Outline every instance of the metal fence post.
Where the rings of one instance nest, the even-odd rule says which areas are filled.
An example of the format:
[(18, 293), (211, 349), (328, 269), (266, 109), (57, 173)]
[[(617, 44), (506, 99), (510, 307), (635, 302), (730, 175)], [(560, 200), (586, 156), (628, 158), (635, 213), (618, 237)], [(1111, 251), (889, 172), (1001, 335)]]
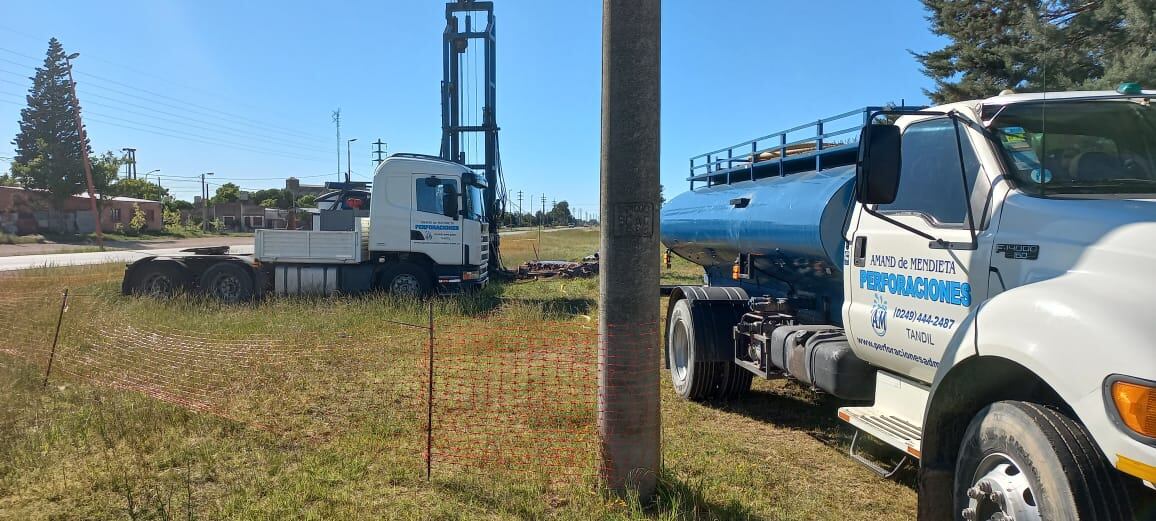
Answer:
[(61, 304), (52, 344), (50, 349), (50, 353), (47, 364), (46, 371), (42, 385), (42, 388), (47, 386), (48, 381), (51, 371), (54, 359), (55, 351), (58, 343), (64, 312), (66, 308), (68, 297), (68, 290), (66, 287), (63, 291)]
[(434, 306), (432, 298), (429, 303), (428, 324), (428, 375), (427, 398), (427, 406), (426, 475), (428, 481), (431, 477), (432, 473), (432, 436), (434, 377), (434, 348), (435, 340), (434, 317)]

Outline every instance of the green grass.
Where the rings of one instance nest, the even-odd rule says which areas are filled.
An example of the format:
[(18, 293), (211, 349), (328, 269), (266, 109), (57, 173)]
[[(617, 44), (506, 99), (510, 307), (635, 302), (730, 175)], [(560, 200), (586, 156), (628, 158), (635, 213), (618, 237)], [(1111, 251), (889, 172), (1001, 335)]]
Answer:
[(17, 235), (4, 232), (0, 232), (0, 244), (35, 244), (44, 242), (44, 237), (40, 235)]
[[(421, 398), (426, 345), (423, 331), (390, 322), (424, 323), (428, 310), (423, 304), (384, 297), (271, 299), (255, 305), (227, 306), (185, 298), (162, 301), (119, 297), (120, 265), (0, 273), (0, 310), (6, 317), (0, 355), (0, 519), (379, 519), (913, 519), (915, 499), (910, 485), (881, 480), (850, 461), (843, 452), (851, 432), (835, 418), (835, 404), (785, 381), (756, 381), (753, 395), (739, 402), (709, 406), (677, 400), (662, 382), (663, 468), (658, 504), (645, 506), (609, 498), (581, 468), (566, 476), (501, 467), (459, 468), (435, 462), (433, 480), (424, 480), (424, 411)], [(441, 356), (464, 355), (441, 369), (446, 402), (437, 402), (439, 414), (454, 410), (488, 413), (481, 401), (448, 399), (471, 385), (489, 385), (486, 360), (534, 358), (518, 344), (516, 328), (567, 333), (591, 326), (597, 315), (597, 279), (557, 280), (493, 285), (477, 296), (434, 300)], [(525, 397), (502, 430), (513, 434), (537, 427), (564, 425), (584, 433), (593, 428), (591, 411), (567, 408), (566, 392), (593, 390), (590, 380), (536, 387), (525, 380), (526, 371), (511, 374), (509, 397)], [(532, 258), (575, 259), (597, 250), (597, 232), (577, 229), (543, 234), (541, 242), (502, 240), (507, 266)], [(40, 388), (62, 287), (72, 293), (49, 388)], [(198, 412), (147, 396), (163, 391), (208, 405), (212, 412)], [(576, 377), (592, 368), (590, 358), (552, 359)], [(442, 432), (436, 443), (468, 449), (483, 440)], [(667, 280), (694, 279), (695, 267), (674, 261)], [(136, 376), (135, 391), (96, 385)], [(509, 452), (533, 452), (537, 447), (509, 447)], [(132, 349), (132, 338), (144, 338), (142, 349)], [(163, 390), (138, 384), (165, 384)], [(584, 350), (567, 344), (556, 349)]]

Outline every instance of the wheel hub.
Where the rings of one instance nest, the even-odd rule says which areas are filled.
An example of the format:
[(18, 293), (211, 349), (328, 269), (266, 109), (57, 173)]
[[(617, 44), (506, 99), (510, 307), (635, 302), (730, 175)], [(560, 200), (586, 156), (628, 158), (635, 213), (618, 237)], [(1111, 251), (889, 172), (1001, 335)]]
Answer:
[(993, 454), (986, 457), (977, 468), (973, 481), (973, 486), (967, 490), (968, 505), (961, 513), (964, 520), (971, 521), (1036, 521), (1042, 519), (1028, 478), (1013, 459), (1003, 454)]
[(223, 300), (229, 301), (238, 298), (240, 291), (240, 282), (235, 277), (229, 276), (223, 276), (218, 278), (215, 286), (217, 296)]
[(402, 274), (395, 277), (390, 285), (391, 292), (399, 295), (410, 296), (418, 296), (420, 292), (420, 282), (417, 277), (411, 274)]
[(162, 296), (169, 295), (173, 290), (173, 285), (171, 280), (163, 274), (157, 273), (151, 275), (145, 280), (143, 285), (146, 294), (153, 296)]

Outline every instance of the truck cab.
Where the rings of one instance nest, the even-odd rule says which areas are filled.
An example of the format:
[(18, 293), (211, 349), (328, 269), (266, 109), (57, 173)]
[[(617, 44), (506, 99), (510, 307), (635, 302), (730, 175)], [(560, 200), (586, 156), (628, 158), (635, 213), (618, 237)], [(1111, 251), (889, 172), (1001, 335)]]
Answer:
[[(464, 166), (435, 157), (415, 154), (393, 154), (377, 167), (374, 177), (371, 213), (373, 223), (369, 238), (369, 249), (378, 263), (401, 261), (426, 265), (440, 287), (448, 287), (464, 283), (482, 286), (488, 280), (489, 246), (488, 224), (483, 195), (486, 188), (485, 180)], [(387, 286), (392, 281), (383, 281)]]
[[(705, 285), (674, 290), (668, 310), (668, 359), (677, 393), (691, 399), (736, 397), (749, 388), (751, 376), (788, 377), (851, 402), (837, 413), (857, 430), (850, 455), (886, 476), (911, 459), (920, 464), (920, 517), (924, 519), (1129, 519), (1152, 507), (1156, 469), (1156, 326), (1150, 302), (1156, 291), (1156, 111), (1150, 104), (1156, 92), (1121, 86), (1121, 91), (1015, 94), (928, 108), (864, 109), (860, 121), (843, 133), (860, 132), (857, 144), (823, 142), (836, 131), (822, 120), (809, 147), (780, 140), (764, 150), (750, 142), (692, 159), (692, 189), (663, 208), (663, 241), (673, 252), (704, 266)], [(888, 469), (856, 452), (859, 435), (870, 435), (901, 451), (898, 465)]]

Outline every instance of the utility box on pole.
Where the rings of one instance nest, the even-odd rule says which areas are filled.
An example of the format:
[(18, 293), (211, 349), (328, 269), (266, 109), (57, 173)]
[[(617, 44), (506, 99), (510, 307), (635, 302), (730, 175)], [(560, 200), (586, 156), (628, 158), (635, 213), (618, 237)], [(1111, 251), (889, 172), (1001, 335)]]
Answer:
[(659, 245), (658, 226), (659, 172), (660, 16), (660, 0), (603, 0), (603, 39), (601, 163), (601, 212), (607, 217), (602, 227), (600, 255), (601, 268), (599, 322), (600, 327), (598, 417), (601, 446), (601, 470), (607, 486), (621, 497), (633, 490), (644, 503), (653, 500), (660, 466), (659, 321)]

